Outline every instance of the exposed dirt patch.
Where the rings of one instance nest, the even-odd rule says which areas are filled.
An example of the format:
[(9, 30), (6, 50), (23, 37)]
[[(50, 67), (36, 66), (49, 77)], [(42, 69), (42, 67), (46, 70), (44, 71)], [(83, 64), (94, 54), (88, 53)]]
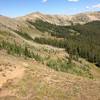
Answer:
[[(66, 73), (54, 71), (55, 70), (51, 69), (44, 65), (34, 60), (30, 59), (26, 59), (19, 57), (14, 57), (3, 52), (0, 52), (0, 79), (0, 83), (2, 88), (0, 90), (0, 100), (99, 100), (100, 98), (100, 80), (93, 80), (77, 76)], [(1, 74), (2, 73), (4, 73), (4, 75)]]
[(7, 90), (6, 88), (10, 87), (8, 86), (14, 84), (15, 83), (19, 80), (22, 79), (23, 75), (24, 77), (24, 72), (25, 68), (20, 64), (21, 63), (16, 61), (18, 60), (14, 60), (17, 58), (13, 58), (13, 60), (11, 56), (6, 56), (8, 55), (2, 52), (0, 52), (0, 96), (5, 96), (11, 94), (12, 94), (12, 92)]

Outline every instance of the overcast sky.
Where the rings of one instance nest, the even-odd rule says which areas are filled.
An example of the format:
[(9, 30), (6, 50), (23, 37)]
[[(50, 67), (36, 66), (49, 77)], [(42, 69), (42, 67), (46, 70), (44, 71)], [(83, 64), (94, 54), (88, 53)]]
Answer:
[(95, 11), (100, 11), (100, 0), (0, 0), (0, 14), (3, 15), (13, 17), (20, 16), (30, 13), (39, 11), (37, 12), (40, 12), (50, 14), (67, 14), (65, 15), (80, 13), (80, 12)]

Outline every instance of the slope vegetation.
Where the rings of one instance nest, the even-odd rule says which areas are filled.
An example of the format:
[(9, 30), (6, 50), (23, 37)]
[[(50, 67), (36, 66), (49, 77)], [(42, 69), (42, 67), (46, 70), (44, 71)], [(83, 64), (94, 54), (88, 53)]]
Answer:
[[(100, 46), (99, 42), (100, 40), (100, 33), (99, 35), (100, 27), (100, 22), (98, 21), (88, 23), (84, 25), (81, 25), (77, 24), (79, 25), (65, 26), (59, 26), (52, 24), (50, 24), (50, 23), (39, 20), (35, 22), (30, 22), (29, 20), (29, 23), (33, 25), (39, 30), (43, 32), (48, 32), (52, 37), (56, 37), (55, 39), (51, 38), (48, 38), (48, 39), (44, 37), (40, 38), (35, 38), (35, 41), (43, 44), (47, 44), (59, 47), (66, 48), (67, 52), (74, 55), (78, 55), (82, 57), (87, 59), (89, 61), (96, 64), (98, 66), (100, 66), (100, 54), (99, 56)], [(58, 38), (63, 38), (59, 40)]]
[[(0, 100), (67, 100), (65, 99), (72, 100), (99, 100), (100, 98), (100, 69), (94, 65), (100, 65), (99, 61), (100, 59), (96, 59), (99, 57), (99, 31), (99, 22), (94, 22), (88, 23), (84, 25), (78, 25), (66, 26), (51, 24), (50, 23), (39, 20), (35, 21), (36, 22), (30, 21), (21, 21), (14, 19), (8, 18), (1, 16), (0, 17), (2, 21), (0, 19)], [(95, 53), (97, 54), (95, 60), (94, 57)], [(91, 55), (92, 54), (93, 54), (92, 59), (90, 59)], [(90, 51), (92, 50), (90, 49), (94, 50), (96, 51)], [(89, 60), (90, 62), (86, 61)], [(93, 30), (96, 29), (96, 31)], [(92, 33), (94, 34), (89, 34)]]

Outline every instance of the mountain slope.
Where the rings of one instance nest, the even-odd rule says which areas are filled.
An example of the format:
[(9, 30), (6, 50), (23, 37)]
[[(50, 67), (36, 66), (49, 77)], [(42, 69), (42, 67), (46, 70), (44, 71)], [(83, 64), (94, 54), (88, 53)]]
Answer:
[[(56, 18), (51, 20), (51, 18), (52, 17), (48, 15), (50, 18), (45, 19), (41, 20), (37, 24), (37, 17), (41, 18), (40, 17), (39, 12), (38, 15), (36, 13), (36, 19), (34, 20), (27, 20), (18, 19), (14, 19), (2, 16), (0, 16), (0, 100), (67, 100), (65, 99), (72, 100), (99, 100), (100, 98), (100, 69), (93, 63), (91, 63), (82, 58), (78, 56), (71, 56), (69, 52), (64, 49), (66, 48), (59, 48), (59, 46), (63, 47), (65, 45), (61, 44), (66, 36), (70, 37), (69, 40), (71, 40), (70, 44), (74, 43), (78, 45), (77, 42), (81, 44), (83, 40), (81, 42), (78, 37), (78, 42), (74, 41), (78, 36), (81, 39), (86, 39), (82, 37), (88, 37), (84, 35), (88, 34), (87, 33), (83, 34), (84, 32), (82, 34), (82, 29), (87, 31), (86, 27), (94, 27), (91, 29), (99, 29), (99, 21), (95, 22), (88, 23), (84, 25), (79, 25), (79, 27), (75, 26), (76, 27), (68, 26), (62, 26), (65, 23), (60, 21), (61, 17), (54, 17), (52, 18)], [(39, 40), (38, 39), (39, 37), (40, 41), (42, 37), (42, 43), (36, 42), (35, 39)], [(95, 35), (99, 37), (99, 31), (97, 31)], [(49, 23), (45, 21), (47, 20), (52, 21)], [(76, 45), (70, 47), (73, 47), (73, 52)], [(84, 50), (84, 45), (82, 45), (82, 50)], [(60, 26), (56, 25), (54, 25), (59, 23), (61, 25)], [(54, 24), (50, 24), (55, 20)], [(69, 34), (68, 35), (64, 34), (61, 32)], [(85, 45), (88, 44), (86, 40)], [(91, 37), (90, 36), (90, 32), (88, 36)], [(96, 41), (96, 43), (100, 43), (98, 42)], [(62, 34), (63, 38), (61, 36)], [(52, 30), (52, 35), (51, 33)]]
[[(67, 100), (65, 99), (72, 100), (81, 100), (85, 98), (85, 100), (98, 100), (100, 97), (99, 92), (100, 94), (100, 81), (96, 80), (92, 80), (80, 77), (73, 75), (67, 73), (57, 72), (51, 69), (44, 65), (30, 59), (28, 59), (26, 60), (21, 57), (15, 57), (7, 54), (1, 51), (0, 52), (0, 59), (3, 59), (1, 60), (0, 61), (0, 67), (4, 68), (0, 76), (3, 79), (1, 80), (0, 81), (0, 86), (2, 82), (2, 87), (0, 87), (0, 100), (38, 100), (36, 99), (42, 100), (46, 99), (47, 100)], [(7, 76), (9, 73), (9, 77)]]
[(17, 20), (22, 20), (27, 21), (25, 20), (34, 21), (38, 19), (49, 22), (50, 23), (60, 25), (71, 25), (71, 23), (77, 24), (78, 23), (82, 24), (87, 23), (93, 21), (100, 20), (100, 12), (96, 12), (82, 13), (75, 15), (70, 16), (64, 15), (47, 15), (37, 12), (36, 13), (32, 13), (28, 15), (22, 17), (18, 17)]
[[(78, 24), (78, 25), (67, 26), (63, 26), (51, 24), (47, 22), (45, 22), (41, 20), (37, 20), (36, 22), (27, 21), (32, 25), (33, 25), (39, 30), (42, 32), (47, 32), (53, 37), (44, 38), (46, 37), (36, 38), (35, 37), (35, 41), (42, 44), (47, 44), (55, 46), (62, 48), (66, 48), (66, 51), (74, 55), (77, 55), (82, 57), (88, 60), (93, 63), (94, 63), (98, 66), (100, 66), (99, 63), (100, 65), (100, 59), (99, 61), (100, 54), (99, 56), (100, 46), (99, 42), (100, 40), (100, 21), (96, 21), (90, 22), (86, 24), (82, 25)], [(57, 38), (52, 38), (55, 37)]]

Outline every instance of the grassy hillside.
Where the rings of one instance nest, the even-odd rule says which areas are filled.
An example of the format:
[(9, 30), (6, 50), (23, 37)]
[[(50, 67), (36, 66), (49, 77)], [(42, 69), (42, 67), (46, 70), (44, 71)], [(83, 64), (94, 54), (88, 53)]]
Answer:
[[(43, 44), (47, 44), (55, 46), (60, 47), (66, 48), (66, 51), (71, 54), (74, 55), (79, 55), (79, 56), (84, 58), (91, 62), (97, 64), (95, 65), (100, 66), (100, 52), (99, 54), (100, 48), (100, 33), (99, 35), (100, 27), (100, 22), (98, 21), (93, 22), (85, 24), (86, 25), (79, 25), (65, 26), (61, 26), (53, 25), (47, 22), (44, 22), (40, 20), (37, 21), (33, 23), (34, 22), (28, 22), (32, 25), (33, 25), (39, 30), (43, 32), (47, 32), (51, 34), (51, 36), (56, 37), (55, 41), (54, 39), (38, 38), (36, 38), (35, 41)], [(61, 40), (59, 40), (59, 38), (64, 38)]]
[[(19, 31), (11, 30), (13, 31), (18, 35), (22, 38), (20, 38), (21, 41), (23, 37), (23, 41), (20, 43), (19, 44), (17, 40), (16, 42), (16, 38), (13, 38), (12, 41), (4, 39), (0, 42), (0, 48), (6, 50), (8, 54), (11, 54), (15, 56), (22, 56), (26, 58), (29, 58), (34, 59), (45, 65), (46, 65), (51, 68), (57, 71), (60, 71), (73, 74), (80, 76), (82, 76), (90, 78), (94, 78), (94, 77), (91, 72), (91, 68), (86, 64), (82, 64), (80, 60), (79, 61), (79, 56), (80, 56), (77, 51), (78, 49), (78, 47), (76, 51), (76, 46), (79, 46), (75, 44), (74, 39), (75, 37), (78, 37), (75, 32), (77, 31), (75, 31), (68, 27), (68, 28), (72, 33), (67, 33), (70, 35), (66, 35), (66, 38), (58, 38), (58, 35), (55, 39), (54, 37), (57, 34), (62, 34), (57, 32), (54, 36), (53, 33), (55, 32), (53, 32), (51, 37), (47, 36), (49, 37), (43, 38), (45, 37), (36, 38), (33, 40), (30, 35), (29, 33), (26, 33), (22, 31), (21, 32)], [(69, 54), (67, 57), (66, 54), (61, 53), (63, 54), (63, 57), (58, 57), (58, 55), (56, 51), (49, 50), (44, 48), (44, 50), (41, 50), (41, 48), (37, 50), (38, 46), (38, 44), (37, 43), (34, 49), (34, 40), (36, 42), (38, 42), (42, 44), (48, 44), (54, 46), (53, 48), (58, 47), (60, 47), (56, 49), (63, 48), (65, 48)], [(6, 32), (1, 32), (1, 36), (2, 35), (6, 34), (6, 38), (8, 33)], [(56, 59), (55, 59), (50, 55), (54, 55), (57, 54), (56, 57)], [(55, 29), (53, 30), (59, 29), (58, 27), (54, 25), (52, 28), (55, 27)], [(12, 35), (11, 34), (10, 31), (8, 37)], [(78, 66), (76, 63), (77, 61), (79, 64)], [(63, 29), (66, 31), (66, 28)], [(74, 35), (72, 35), (73, 32)], [(40, 44), (39, 47), (41, 47)], [(52, 54), (50, 53), (51, 51), (52, 53)], [(47, 24), (46, 22), (45, 24)], [(50, 34), (49, 32), (48, 34)], [(72, 38), (73, 36), (74, 38)], [(32, 41), (30, 41), (31, 39)], [(28, 35), (25, 35), (26, 34)], [(85, 67), (82, 67), (83, 66)]]
[[(85, 35), (82, 35), (76, 26), (74, 27), (66, 27), (53, 25), (45, 22), (39, 21), (37, 22), (39, 23), (28, 22), (29, 27), (28, 28), (20, 26), (17, 30), (11, 29), (11, 28), (3, 30), (0, 31), (0, 100), (54, 100), (78, 100), (82, 99), (91, 100), (97, 100), (99, 99), (100, 87), (100, 69), (93, 64), (80, 57), (89, 58), (84, 56), (87, 53), (83, 51), (91, 44), (87, 44), (88, 41), (81, 41), (81, 38), (84, 39)], [(37, 29), (34, 28), (35, 25)], [(82, 48), (78, 48), (78, 46), (80, 47)], [(79, 49), (81, 49), (81, 53), (80, 51)], [(86, 47), (85, 49), (83, 48)], [(97, 46), (96, 49), (97, 51)]]
[(40, 63), (31, 59), (26, 59), (26, 60), (22, 57), (16, 57), (3, 52), (4, 51), (0, 51), (0, 68), (2, 68), (0, 76), (0, 85), (1, 86), (0, 89), (0, 100), (40, 100), (45, 100), (43, 99), (52, 100), (67, 100), (65, 99), (72, 100), (80, 100), (81, 98), (84, 99), (89, 100), (87, 99), (97, 100), (99, 99), (100, 87), (99, 89), (100, 83), (100, 81), (96, 80), (84, 79), (86, 78), (78, 77), (78, 76), (55, 71)]

